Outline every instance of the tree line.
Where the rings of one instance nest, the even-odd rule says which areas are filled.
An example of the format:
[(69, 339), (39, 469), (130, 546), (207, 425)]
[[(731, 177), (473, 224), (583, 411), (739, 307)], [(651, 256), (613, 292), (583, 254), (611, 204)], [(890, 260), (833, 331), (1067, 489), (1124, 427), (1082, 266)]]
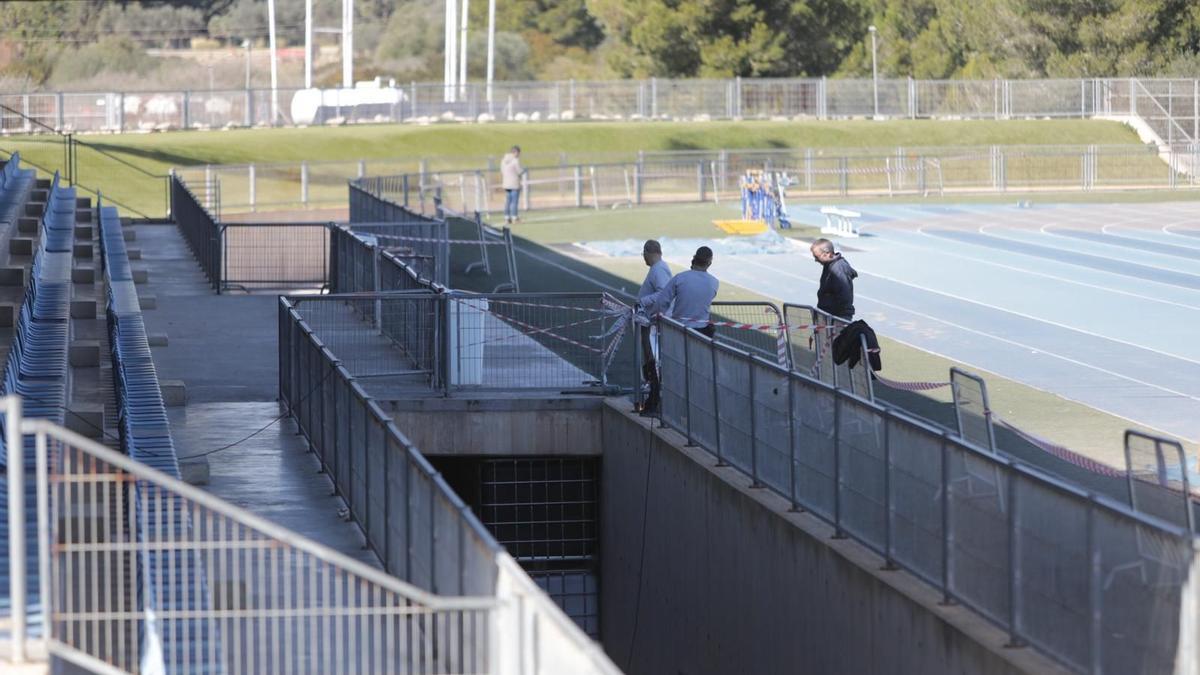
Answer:
[[(880, 76), (928, 79), (1139, 76), (1200, 76), (1200, 3), (1196, 0), (500, 0), (497, 4), (497, 75), (504, 79), (542, 79), (646, 77), (731, 77), (863, 76), (871, 73), (870, 24), (877, 27), (877, 59)], [(21, 74), (38, 83), (49, 80), (61, 58), (88, 49), (86, 68), (140, 68), (136, 53), (152, 47), (185, 47), (199, 40), (236, 45), (265, 39), (266, 0), (166, 0), (115, 2), (54, 1), (0, 4), (0, 75)], [(440, 80), (443, 7), (437, 0), (356, 0), (356, 43), (361, 77), (384, 75), (403, 80)], [(302, 44), (303, 0), (276, 0), (282, 44)], [(471, 2), (470, 73), (482, 75), (486, 0)], [(314, 0), (318, 24), (335, 27), (340, 22), (340, 0)]]

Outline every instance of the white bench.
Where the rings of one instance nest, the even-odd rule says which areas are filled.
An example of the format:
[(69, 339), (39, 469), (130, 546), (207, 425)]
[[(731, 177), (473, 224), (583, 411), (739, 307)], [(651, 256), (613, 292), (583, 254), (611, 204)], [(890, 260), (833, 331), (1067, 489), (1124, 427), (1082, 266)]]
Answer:
[(856, 221), (862, 214), (858, 212), (834, 207), (822, 207), (819, 212), (825, 216), (825, 224), (821, 229), (822, 234), (828, 234), (843, 237), (859, 237), (859, 231)]

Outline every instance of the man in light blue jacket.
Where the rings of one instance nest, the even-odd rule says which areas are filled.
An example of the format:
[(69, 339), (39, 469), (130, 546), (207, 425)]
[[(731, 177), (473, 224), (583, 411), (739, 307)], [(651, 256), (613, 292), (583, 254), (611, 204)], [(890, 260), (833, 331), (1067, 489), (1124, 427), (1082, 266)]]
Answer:
[(709, 310), (719, 288), (719, 281), (708, 272), (713, 260), (713, 252), (708, 246), (700, 246), (691, 260), (691, 268), (678, 274), (660, 291), (649, 298), (650, 302), (642, 301), (648, 315), (652, 317), (658, 314), (665, 314), (691, 328), (710, 338), (715, 335), (715, 328), (709, 320)]
[(660, 393), (661, 387), (656, 360), (657, 352), (657, 338), (654, 328), (645, 312), (644, 308), (658, 292), (662, 291), (671, 280), (671, 272), (669, 266), (662, 258), (661, 244), (655, 240), (647, 240), (643, 247), (643, 261), (650, 268), (638, 293), (640, 331), (642, 354), (642, 374), (649, 387), (649, 392), (641, 411), (646, 414), (657, 413), (660, 403)]

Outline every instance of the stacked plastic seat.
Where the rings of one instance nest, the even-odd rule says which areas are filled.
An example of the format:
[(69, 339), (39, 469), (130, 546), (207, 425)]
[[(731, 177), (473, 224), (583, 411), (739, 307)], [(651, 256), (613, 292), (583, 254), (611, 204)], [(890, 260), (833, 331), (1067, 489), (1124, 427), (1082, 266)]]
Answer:
[[(115, 208), (99, 206), (101, 256), (107, 290), (107, 317), (113, 369), (120, 417), (119, 422), (122, 449), (129, 457), (179, 479), (178, 462), (135, 288), (120, 218)], [(210, 609), (205, 571), (196, 552), (170, 545), (144, 547), (138, 561), (138, 606), (161, 617), (164, 611), (206, 611)], [(212, 623), (199, 619), (161, 619), (154, 623), (139, 622), (139, 643), (145, 648), (150, 642), (158, 641), (166, 672), (220, 673), (224, 666), (212, 657), (221, 653)], [(188, 541), (194, 533), (182, 498), (144, 480), (135, 484), (137, 513), (142, 514), (135, 530), (140, 542), (153, 543)]]
[[(17, 394), (23, 398), (23, 416), (64, 423), (67, 403), (69, 333), (72, 253), (76, 198), (75, 191), (60, 185), (56, 174), (41, 221), (41, 237), (33, 252), (33, 260), (25, 293), (15, 322), (13, 339), (0, 383), (0, 395)], [(30, 636), (38, 636), (43, 628), (39, 596), (36, 530), (37, 526), (34, 440), (28, 436), (23, 444), (27, 589)], [(8, 611), (9, 572), (8, 547), (4, 546), (0, 556), (0, 614)], [(0, 504), (0, 541), (8, 542), (7, 497)], [(3, 448), (0, 465), (7, 469), (7, 448)], [(4, 421), (0, 418), (0, 446), (3, 442)], [(7, 478), (3, 476), (4, 494), (8, 490)]]

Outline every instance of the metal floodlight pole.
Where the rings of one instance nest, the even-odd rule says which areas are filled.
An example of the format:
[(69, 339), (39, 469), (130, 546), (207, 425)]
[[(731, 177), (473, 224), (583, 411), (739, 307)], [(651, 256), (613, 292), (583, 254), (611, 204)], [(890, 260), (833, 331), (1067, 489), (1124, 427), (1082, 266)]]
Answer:
[(275, 0), (268, 0), (268, 20), (270, 64), (271, 110), (271, 126), (275, 125), (278, 119), (278, 76), (276, 42), (276, 25)]
[(305, 0), (305, 44), (304, 81), (306, 89), (312, 88), (313, 52), (313, 8), (312, 4), (313, 0)]
[(496, 0), (488, 0), (487, 54), (486, 77), (486, 99), (489, 105), (489, 114), (491, 114), (491, 104), (493, 99), (492, 88), (494, 76), (494, 53), (495, 31), (495, 4)]
[(248, 38), (243, 40), (243, 45), (245, 48), (245, 89), (249, 90), (251, 86), (251, 65), (252, 41)]
[(343, 0), (342, 33), (342, 61), (343, 71), (342, 84), (343, 88), (350, 88), (354, 87), (353, 78), (353, 26), (354, 0)]
[(877, 30), (875, 25), (870, 25), (868, 29), (871, 37), (872, 61), (873, 102), (874, 118), (879, 116), (878, 82), (877, 59)]
[(459, 40), (459, 45), (460, 53), (458, 66), (459, 70), (458, 84), (460, 92), (465, 99), (466, 94), (467, 72), (467, 50), (468, 28), (468, 16), (469, 0), (462, 0), (461, 15), (461, 34)]
[(444, 55), (445, 61), (444, 69), (445, 73), (445, 102), (451, 102), (455, 101), (457, 82), (457, 0), (446, 0), (445, 33)]

